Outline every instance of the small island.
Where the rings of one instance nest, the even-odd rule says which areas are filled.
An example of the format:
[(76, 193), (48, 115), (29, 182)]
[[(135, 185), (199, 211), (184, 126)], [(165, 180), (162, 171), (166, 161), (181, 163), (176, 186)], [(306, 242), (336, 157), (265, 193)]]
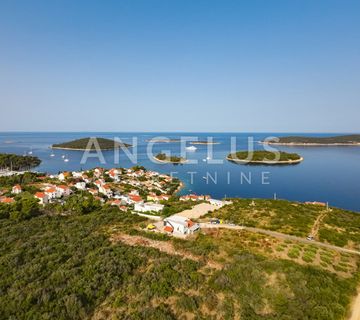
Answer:
[(0, 170), (2, 169), (16, 171), (27, 170), (36, 167), (40, 165), (41, 161), (38, 157), (32, 156), (22, 156), (14, 154), (0, 154)]
[(228, 155), (226, 159), (230, 161), (235, 163), (246, 164), (254, 164), (277, 165), (284, 165), (297, 164), (303, 161), (303, 157), (295, 153), (279, 152), (281, 157), (277, 160), (275, 160), (275, 153), (268, 151), (253, 151), (251, 158), (248, 151), (239, 151)]
[(298, 146), (360, 146), (360, 135), (359, 134), (355, 135), (344, 135), (328, 137), (316, 137), (294, 136), (280, 137), (276, 140), (261, 141), (262, 144)]
[(181, 164), (186, 163), (187, 161), (186, 159), (181, 157), (175, 156), (169, 156), (164, 153), (159, 153), (153, 158), (159, 162), (164, 163)]
[[(113, 150), (117, 148), (127, 148), (132, 146), (129, 144), (124, 143), (120, 143), (110, 139), (100, 138), (93, 138), (87, 137), (89, 138), (84, 138), (58, 144), (53, 144), (51, 148), (54, 149), (73, 150), (77, 150), (82, 151), (87, 150), (87, 147), (90, 139), (93, 139), (97, 141), (99, 145), (101, 150)], [(93, 143), (90, 150), (95, 150), (94, 143)]]
[(195, 145), (215, 145), (220, 144), (220, 142), (206, 141), (194, 141), (190, 142), (190, 144)]

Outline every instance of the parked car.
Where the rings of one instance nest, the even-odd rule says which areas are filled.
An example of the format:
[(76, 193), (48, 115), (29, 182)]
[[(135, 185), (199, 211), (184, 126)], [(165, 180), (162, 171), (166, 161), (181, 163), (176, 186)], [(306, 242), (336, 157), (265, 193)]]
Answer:
[(315, 238), (311, 235), (308, 235), (306, 239), (310, 241), (313, 241), (314, 239)]

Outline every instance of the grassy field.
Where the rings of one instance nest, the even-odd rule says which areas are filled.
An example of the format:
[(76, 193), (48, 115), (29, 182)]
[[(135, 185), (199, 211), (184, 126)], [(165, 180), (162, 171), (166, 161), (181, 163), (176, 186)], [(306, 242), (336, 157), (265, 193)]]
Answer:
[(233, 199), (231, 205), (226, 206), (215, 212), (212, 215), (237, 224), (242, 224), (246, 226), (255, 227), (276, 231), (297, 236), (304, 237), (308, 235), (317, 217), (324, 209), (318, 206), (308, 205), (281, 200), (249, 199)]
[(140, 217), (119, 212), (114, 209), (100, 213), (66, 217), (54, 216), (40, 216), (27, 221), (17, 222), (6, 219), (0, 220), (0, 319), (9, 319), (190, 319), (345, 319), (351, 298), (354, 294), (359, 275), (357, 257), (339, 254), (331, 251), (279, 240), (261, 235), (240, 231), (205, 231), (188, 240), (177, 240), (162, 236), (150, 236), (143, 239), (152, 239), (172, 246), (184, 255), (171, 255), (141, 244), (130, 246), (120, 241), (115, 243), (108, 240), (116, 232), (141, 237), (146, 234), (139, 229), (147, 223)]
[(310, 205), (282, 200), (254, 199), (232, 199), (233, 203), (220, 209), (209, 216), (221, 218), (227, 221), (246, 226), (255, 227), (279, 232), (296, 236), (305, 237), (310, 234), (317, 218), (321, 214), (326, 214), (319, 224), (318, 231), (319, 240), (331, 244), (343, 247), (360, 250), (360, 214), (349, 211), (336, 208), (332, 208), (328, 211), (323, 207), (315, 205)]

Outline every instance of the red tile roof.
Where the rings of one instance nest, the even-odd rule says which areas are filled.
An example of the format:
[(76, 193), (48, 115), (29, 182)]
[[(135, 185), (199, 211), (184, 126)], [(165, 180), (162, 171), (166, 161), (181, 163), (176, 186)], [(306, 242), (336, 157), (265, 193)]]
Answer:
[(165, 231), (170, 233), (173, 232), (173, 228), (170, 226), (165, 226), (164, 228), (164, 232)]

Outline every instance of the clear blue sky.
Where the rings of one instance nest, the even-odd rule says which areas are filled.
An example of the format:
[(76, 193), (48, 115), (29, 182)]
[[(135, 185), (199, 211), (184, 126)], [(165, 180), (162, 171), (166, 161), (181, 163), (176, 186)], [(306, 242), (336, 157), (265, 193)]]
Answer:
[(15, 130), (36, 131), (232, 131), (359, 132), (360, 104), (360, 1), (344, 0), (261, 0), (236, 1), (180, 0), (79, 1), (75, 0), (0, 0), (0, 131)]

